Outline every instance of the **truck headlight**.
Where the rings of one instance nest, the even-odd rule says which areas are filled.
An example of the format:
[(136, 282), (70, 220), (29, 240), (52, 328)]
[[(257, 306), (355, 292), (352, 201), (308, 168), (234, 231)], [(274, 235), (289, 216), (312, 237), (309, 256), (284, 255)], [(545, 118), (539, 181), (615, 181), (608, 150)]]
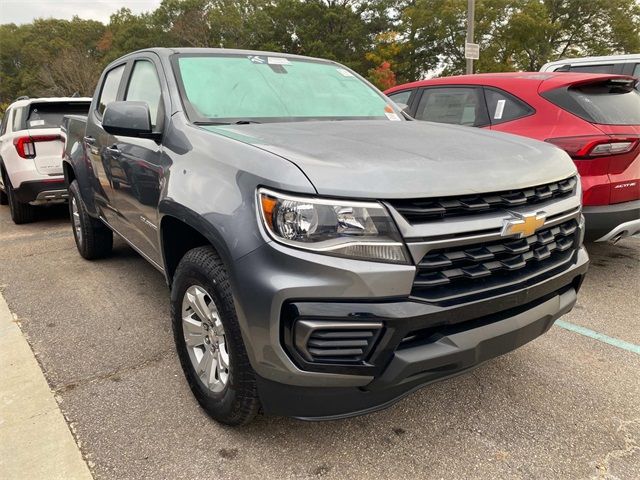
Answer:
[(408, 258), (400, 235), (392, 219), (382, 204), (375, 202), (348, 201), (294, 196), (260, 188), (258, 192), (258, 202), (263, 223), (271, 237), (278, 242), (294, 247), (330, 255), (366, 260), (393, 263), (408, 264)]

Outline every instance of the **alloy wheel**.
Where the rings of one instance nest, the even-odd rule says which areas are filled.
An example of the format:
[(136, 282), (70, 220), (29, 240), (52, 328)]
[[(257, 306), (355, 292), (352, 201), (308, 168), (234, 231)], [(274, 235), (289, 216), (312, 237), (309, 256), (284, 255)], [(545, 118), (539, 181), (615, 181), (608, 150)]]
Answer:
[(72, 215), (72, 219), (73, 225), (76, 235), (77, 240), (80, 245), (82, 244), (83, 236), (81, 225), (80, 215), (77, 202), (75, 196), (72, 195), (70, 199), (71, 203)]
[(230, 362), (225, 333), (217, 308), (210, 295), (201, 286), (193, 285), (186, 290), (182, 303), (182, 327), (186, 348), (192, 365), (197, 375), (205, 386), (212, 392), (221, 392), (228, 383), (230, 368)]

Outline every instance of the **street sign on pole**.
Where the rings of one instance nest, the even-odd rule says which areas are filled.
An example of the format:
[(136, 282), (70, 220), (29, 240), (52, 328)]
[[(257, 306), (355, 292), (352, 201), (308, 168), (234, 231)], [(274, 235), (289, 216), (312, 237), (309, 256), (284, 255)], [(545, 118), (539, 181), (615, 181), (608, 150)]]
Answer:
[[(474, 44), (474, 33), (475, 11), (475, 0), (468, 0), (467, 21), (467, 29), (465, 49), (466, 69), (466, 74), (473, 74), (473, 66), (474, 58), (477, 59), (479, 58), (479, 47)], [(471, 57), (467, 52), (469, 51), (469, 45), (475, 45), (476, 47), (476, 53), (475, 57)]]
[(480, 51), (479, 44), (471, 43), (465, 43), (465, 57), (466, 59), (477, 60), (479, 59), (479, 53)]

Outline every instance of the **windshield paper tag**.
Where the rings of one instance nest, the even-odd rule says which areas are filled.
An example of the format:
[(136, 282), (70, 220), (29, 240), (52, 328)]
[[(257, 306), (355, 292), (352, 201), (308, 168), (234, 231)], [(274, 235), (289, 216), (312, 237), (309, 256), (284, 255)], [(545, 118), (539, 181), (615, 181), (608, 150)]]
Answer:
[(28, 123), (30, 123), (30, 126), (38, 126), (43, 125), (45, 124), (45, 120), (39, 119), (41, 120), (32, 120)]
[(286, 58), (280, 57), (268, 57), (267, 59), (267, 63), (271, 65), (290, 65), (290, 61)]
[(394, 121), (400, 121), (400, 120), (399, 116), (396, 113), (392, 112), (385, 112), (385, 115), (389, 120)]
[(341, 68), (337, 68), (338, 73), (345, 77), (353, 77), (354, 75), (349, 71), (345, 69)]
[(502, 99), (497, 101), (497, 104), (494, 116), (494, 119), (498, 119), (496, 120), (502, 119), (503, 114), (505, 106), (506, 100)]

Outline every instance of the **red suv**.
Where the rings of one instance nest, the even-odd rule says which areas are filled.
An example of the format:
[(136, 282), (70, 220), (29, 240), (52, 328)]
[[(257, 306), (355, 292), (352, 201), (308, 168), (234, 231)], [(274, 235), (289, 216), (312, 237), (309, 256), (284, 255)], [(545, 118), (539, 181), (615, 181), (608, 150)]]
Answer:
[(600, 74), (537, 72), (533, 73), (504, 73), (446, 77), (400, 85), (386, 91), (387, 95), (399, 104), (406, 104), (408, 113), (418, 120), (474, 126), (520, 135), (553, 143), (567, 152), (574, 160), (581, 175), (587, 239), (597, 241), (617, 240), (640, 232), (640, 92), (634, 89), (637, 80), (628, 76)]

